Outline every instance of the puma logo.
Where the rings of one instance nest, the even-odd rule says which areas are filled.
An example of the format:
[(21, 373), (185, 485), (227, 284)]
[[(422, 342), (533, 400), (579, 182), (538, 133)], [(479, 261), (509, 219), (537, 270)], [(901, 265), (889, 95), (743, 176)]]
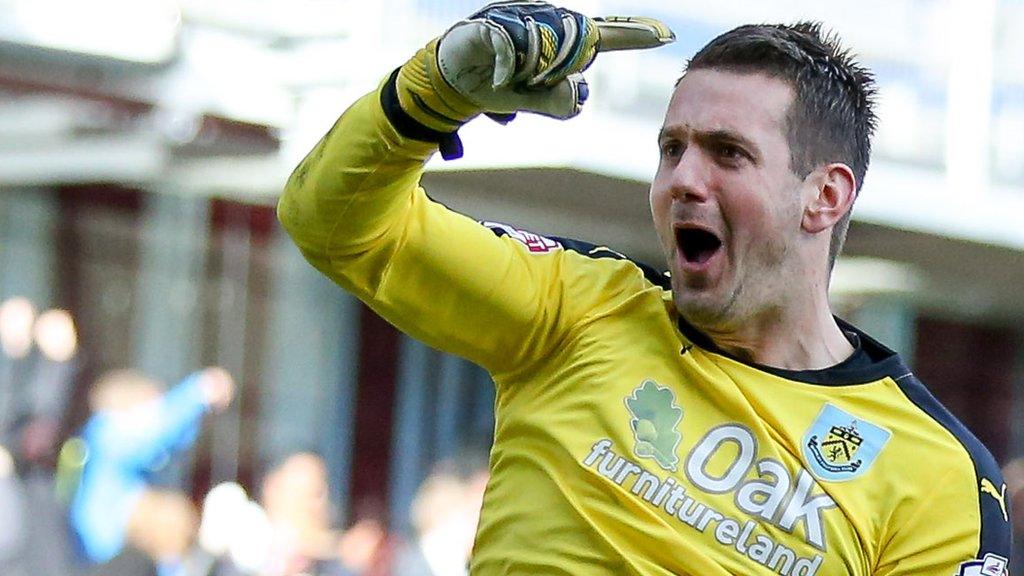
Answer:
[(1005, 501), (1006, 483), (1002, 485), (1001, 490), (997, 490), (994, 484), (987, 478), (982, 478), (980, 482), (980, 489), (982, 493), (988, 494), (995, 498), (999, 504), (1005, 521), (1008, 521), (1008, 514)]

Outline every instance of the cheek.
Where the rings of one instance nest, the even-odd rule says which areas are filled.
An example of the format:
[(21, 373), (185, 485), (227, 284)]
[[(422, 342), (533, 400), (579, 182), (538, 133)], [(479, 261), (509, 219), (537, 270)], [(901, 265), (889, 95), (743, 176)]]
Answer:
[(770, 241), (788, 228), (801, 203), (799, 192), (795, 190), (794, 183), (789, 181), (779, 181), (768, 174), (758, 173), (727, 184), (734, 194), (725, 195), (723, 201), (729, 204), (722, 208), (731, 214), (731, 221), (738, 232), (745, 236), (753, 237), (754, 241)]
[(776, 217), (773, 207), (761, 198), (755, 196), (745, 203), (737, 207), (737, 211), (744, 222), (749, 233), (755, 238), (769, 236), (772, 229), (772, 223)]
[(756, 189), (743, 189), (721, 196), (720, 205), (725, 221), (733, 240), (744, 243), (761, 241), (771, 228), (771, 223), (774, 218), (772, 213), (773, 209), (761, 191)]
[(649, 199), (652, 217), (655, 228), (660, 240), (665, 244), (671, 237), (671, 206), (672, 196), (666, 189), (659, 189), (657, 180), (652, 185), (649, 195)]
[(732, 239), (733, 247), (738, 254), (748, 254), (752, 262), (760, 262), (774, 266), (786, 259), (799, 227), (799, 200), (792, 189), (773, 189), (767, 187), (758, 189), (747, 189), (745, 193), (731, 195), (727, 206), (723, 206)]

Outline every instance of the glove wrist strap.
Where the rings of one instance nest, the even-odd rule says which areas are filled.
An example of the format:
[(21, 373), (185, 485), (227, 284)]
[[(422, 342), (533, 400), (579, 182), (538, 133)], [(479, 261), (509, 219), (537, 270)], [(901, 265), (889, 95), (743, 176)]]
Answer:
[(445, 132), (432, 129), (419, 122), (405, 111), (400, 103), (396, 84), (401, 68), (392, 73), (381, 89), (380, 100), (385, 115), (398, 133), (404, 137), (420, 141), (437, 143), (442, 157), (446, 160), (456, 159), (463, 155), (463, 145), (456, 131)]

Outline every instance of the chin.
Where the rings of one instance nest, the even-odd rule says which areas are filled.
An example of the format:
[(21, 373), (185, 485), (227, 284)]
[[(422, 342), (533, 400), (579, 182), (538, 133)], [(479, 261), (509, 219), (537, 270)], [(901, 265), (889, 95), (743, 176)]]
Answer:
[(673, 296), (676, 310), (685, 321), (696, 328), (713, 327), (722, 324), (727, 317), (728, 307), (718, 299), (709, 294), (696, 295), (692, 293), (681, 294), (677, 291)]
[(731, 289), (720, 282), (715, 285), (696, 287), (684, 282), (677, 276), (672, 276), (673, 302), (677, 313), (692, 326), (701, 330), (720, 329), (735, 324), (736, 317), (739, 312), (736, 305), (739, 290)]

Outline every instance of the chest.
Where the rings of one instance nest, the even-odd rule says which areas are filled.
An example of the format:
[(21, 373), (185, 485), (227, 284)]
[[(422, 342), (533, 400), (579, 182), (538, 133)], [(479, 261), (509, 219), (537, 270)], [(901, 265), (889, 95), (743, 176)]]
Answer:
[[(625, 323), (594, 326), (568, 346), (563, 355), (499, 412), (497, 442), (520, 437), (540, 438), (561, 460), (552, 466), (568, 478), (579, 479), (583, 505), (606, 510), (610, 502), (623, 507), (623, 518), (637, 526), (636, 539), (643, 540), (642, 533), (671, 533), (673, 538), (700, 543), (715, 562), (737, 573), (830, 573), (867, 574), (878, 550), (872, 542), (880, 515), (871, 504), (879, 487), (849, 478), (850, 482), (825, 482), (817, 473), (822, 469), (808, 443), (814, 438), (821, 461), (838, 469), (871, 465), (880, 447), (867, 445), (857, 430), (843, 432), (844, 418), (867, 409), (827, 390), (780, 379), (690, 345), (669, 323), (648, 322), (638, 326)], [(830, 421), (820, 421), (827, 411)]]

